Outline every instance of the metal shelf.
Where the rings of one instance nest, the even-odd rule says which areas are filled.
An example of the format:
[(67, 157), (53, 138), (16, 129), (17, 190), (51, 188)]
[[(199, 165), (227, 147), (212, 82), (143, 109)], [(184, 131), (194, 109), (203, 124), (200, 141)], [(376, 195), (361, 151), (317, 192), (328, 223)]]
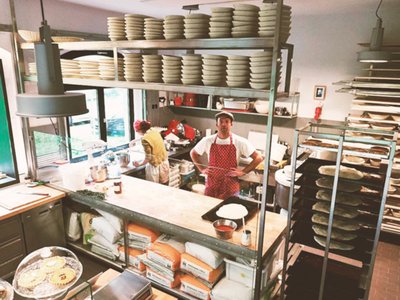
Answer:
[(368, 118), (360, 117), (350, 116), (349, 115), (348, 120), (355, 121), (362, 121), (370, 123), (383, 123), (397, 125), (400, 123), (394, 120), (379, 120)]

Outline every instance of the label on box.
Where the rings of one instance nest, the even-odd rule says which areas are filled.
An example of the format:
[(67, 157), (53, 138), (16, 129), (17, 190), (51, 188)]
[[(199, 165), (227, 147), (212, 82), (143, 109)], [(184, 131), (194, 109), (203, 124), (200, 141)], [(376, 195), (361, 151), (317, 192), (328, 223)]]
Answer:
[(147, 250), (147, 258), (162, 265), (163, 266), (172, 270), (172, 262), (166, 258), (153, 251), (149, 250)]
[(172, 282), (167, 279), (168, 278), (163, 277), (149, 269), (150, 268), (147, 268), (146, 273), (146, 277), (162, 285), (166, 286), (170, 288), (172, 288)]
[(189, 283), (183, 281), (182, 280), (180, 289), (184, 292), (197, 298), (204, 300), (208, 300), (209, 298), (209, 292), (203, 290)]
[(184, 258), (183, 258), (181, 262), (181, 269), (185, 270), (189, 272), (198, 277), (208, 281), (209, 279), (209, 271), (206, 270), (197, 265), (192, 263)]
[(139, 240), (146, 243), (151, 243), (151, 237), (138, 233), (134, 232), (135, 233), (131, 232), (128, 232), (128, 235), (130, 239), (135, 240)]

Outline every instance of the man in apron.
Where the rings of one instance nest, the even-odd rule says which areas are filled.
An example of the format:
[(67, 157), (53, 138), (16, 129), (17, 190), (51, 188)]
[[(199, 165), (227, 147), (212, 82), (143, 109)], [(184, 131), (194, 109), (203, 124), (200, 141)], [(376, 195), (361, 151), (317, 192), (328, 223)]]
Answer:
[[(232, 114), (228, 112), (223, 111), (216, 114), (216, 121), (217, 133), (203, 138), (192, 150), (190, 154), (193, 161), (196, 166), (202, 174), (207, 174), (206, 187), (205, 194), (214, 197), (219, 198), (224, 200), (238, 193), (240, 189), (240, 186), (238, 177), (242, 176), (255, 169), (262, 160), (261, 156), (256, 150), (254, 146), (246, 139), (232, 133), (231, 129), (234, 118)], [(251, 163), (242, 169), (238, 169), (238, 163), (240, 156), (251, 157), (252, 159)], [(209, 162), (208, 166), (200, 164), (200, 156), (207, 152)]]

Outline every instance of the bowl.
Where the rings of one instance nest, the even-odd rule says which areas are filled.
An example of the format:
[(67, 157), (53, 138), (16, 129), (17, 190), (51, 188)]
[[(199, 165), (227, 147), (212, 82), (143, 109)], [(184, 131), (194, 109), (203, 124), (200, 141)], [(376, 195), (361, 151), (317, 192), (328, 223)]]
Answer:
[(255, 109), (258, 113), (267, 114), (269, 110), (269, 101), (256, 100), (254, 104)]
[(18, 30), (19, 35), (27, 42), (39, 42), (40, 40), (40, 36), (39, 32), (30, 31), (26, 30)]
[(216, 232), (217, 237), (223, 239), (228, 239), (232, 238), (233, 234), (237, 227), (237, 225), (234, 221), (226, 219), (219, 219), (213, 222), (213, 226)]

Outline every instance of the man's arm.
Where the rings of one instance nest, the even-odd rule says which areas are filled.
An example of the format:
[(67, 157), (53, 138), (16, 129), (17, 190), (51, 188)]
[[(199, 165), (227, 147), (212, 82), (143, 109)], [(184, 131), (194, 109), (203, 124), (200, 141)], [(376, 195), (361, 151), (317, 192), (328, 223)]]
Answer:
[(192, 160), (194, 164), (201, 173), (204, 173), (206, 171), (207, 167), (201, 164), (200, 161), (200, 155), (194, 150), (196, 149), (192, 149), (190, 152), (190, 155)]
[(250, 156), (252, 159), (251, 163), (241, 170), (237, 169), (232, 169), (230, 173), (229, 171), (229, 176), (236, 177), (240, 177), (250, 172), (256, 168), (261, 162), (263, 160), (262, 156), (257, 152), (259, 151), (254, 151)]

